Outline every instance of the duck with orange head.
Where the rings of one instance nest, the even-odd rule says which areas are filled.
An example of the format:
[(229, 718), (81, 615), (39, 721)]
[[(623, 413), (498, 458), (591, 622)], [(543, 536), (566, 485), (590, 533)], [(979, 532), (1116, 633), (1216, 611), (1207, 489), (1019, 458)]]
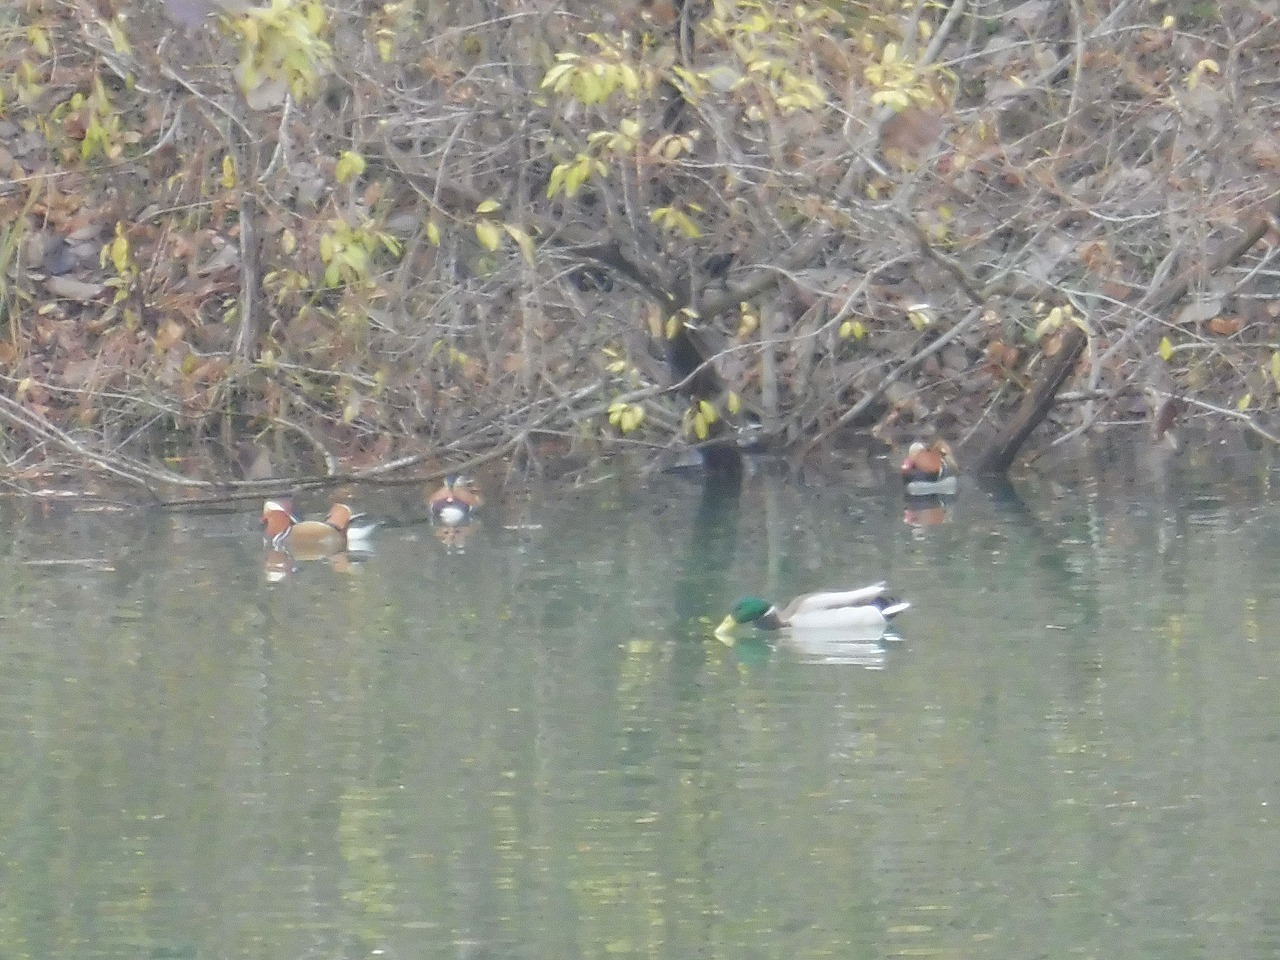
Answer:
[(911, 444), (900, 470), (907, 493), (913, 496), (944, 495), (954, 494), (957, 489), (958, 466), (950, 447), (945, 440), (937, 440), (930, 444), (917, 441)]
[(444, 484), (427, 499), (434, 519), (448, 526), (457, 526), (470, 520), (475, 512), (484, 501), (467, 477), (451, 474), (445, 477)]
[(333, 503), (325, 521), (300, 519), (294, 514), (292, 502), (286, 498), (265, 500), (262, 516), (265, 543), (269, 548), (286, 552), (296, 559), (318, 559), (353, 550), (368, 550), (368, 537), (379, 524), (364, 514), (357, 514), (344, 502)]

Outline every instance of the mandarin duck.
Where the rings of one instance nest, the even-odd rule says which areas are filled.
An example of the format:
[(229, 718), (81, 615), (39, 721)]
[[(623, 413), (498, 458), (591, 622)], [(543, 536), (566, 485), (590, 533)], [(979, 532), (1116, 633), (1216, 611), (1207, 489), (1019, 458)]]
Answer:
[(347, 504), (339, 502), (332, 505), (326, 520), (300, 520), (293, 514), (291, 500), (265, 500), (262, 517), (265, 544), (270, 548), (285, 551), (296, 559), (316, 559), (331, 556), (352, 549), (367, 549), (367, 539), (378, 524), (363, 514), (355, 514)]
[(779, 610), (774, 604), (756, 597), (745, 597), (737, 603), (716, 629), (715, 634), (722, 639), (731, 636), (734, 626), (750, 623), (763, 630), (791, 629), (796, 630), (872, 629), (883, 630), (888, 621), (911, 605), (886, 595), (886, 584), (882, 582), (854, 590), (818, 592), (801, 595)]
[(483, 503), (481, 496), (473, 489), (468, 478), (457, 475), (447, 475), (441, 487), (427, 499), (434, 518), (449, 526), (456, 526), (468, 520)]
[(941, 439), (929, 446), (918, 440), (910, 445), (907, 456), (900, 469), (907, 493), (914, 496), (936, 494), (952, 494), (956, 492), (958, 467), (948, 444)]

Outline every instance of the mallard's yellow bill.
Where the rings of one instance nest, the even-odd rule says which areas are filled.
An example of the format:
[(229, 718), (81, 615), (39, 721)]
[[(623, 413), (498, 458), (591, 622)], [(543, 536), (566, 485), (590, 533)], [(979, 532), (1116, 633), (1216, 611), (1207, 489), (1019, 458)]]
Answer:
[(714, 635), (717, 639), (726, 644), (731, 645), (735, 642), (734, 631), (736, 623), (731, 615), (727, 615), (715, 630)]

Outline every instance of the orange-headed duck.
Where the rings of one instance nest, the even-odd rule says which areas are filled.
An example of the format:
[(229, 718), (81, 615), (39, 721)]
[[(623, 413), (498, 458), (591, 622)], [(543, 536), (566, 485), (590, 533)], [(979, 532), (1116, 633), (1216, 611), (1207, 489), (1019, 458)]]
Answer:
[(930, 445), (918, 441), (911, 444), (901, 470), (907, 493), (914, 496), (936, 494), (954, 494), (957, 488), (957, 466), (949, 446), (945, 441), (939, 440)]
[(326, 520), (300, 520), (293, 514), (291, 502), (286, 499), (265, 501), (262, 516), (265, 543), (272, 549), (287, 551), (294, 559), (318, 559), (354, 549), (367, 548), (366, 540), (378, 523), (361, 514), (355, 514), (347, 504), (338, 502), (332, 505)]
[(427, 499), (434, 518), (447, 525), (455, 526), (467, 521), (483, 503), (481, 496), (474, 490), (468, 478), (456, 475), (450, 475), (445, 478), (443, 485)]

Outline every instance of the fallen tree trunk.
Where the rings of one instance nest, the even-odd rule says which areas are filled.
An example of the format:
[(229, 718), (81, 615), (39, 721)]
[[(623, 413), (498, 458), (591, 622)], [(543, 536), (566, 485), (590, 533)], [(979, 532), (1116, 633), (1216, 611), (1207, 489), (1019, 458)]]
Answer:
[[(988, 444), (976, 460), (976, 474), (989, 477), (1005, 477), (1020, 450), (1035, 429), (1045, 418), (1088, 344), (1088, 335), (1082, 327), (1073, 325), (1065, 331), (1061, 349), (1046, 366), (1009, 421)], [(1280, 218), (1280, 199), (1276, 199), (1271, 209), (1261, 209), (1251, 218), (1252, 222), (1236, 242), (1225, 247), (1206, 263), (1190, 265), (1158, 289), (1140, 297), (1134, 297), (1130, 306), (1149, 314), (1162, 313), (1185, 295), (1195, 281), (1216, 273), (1238, 260), (1266, 234), (1272, 222)]]

